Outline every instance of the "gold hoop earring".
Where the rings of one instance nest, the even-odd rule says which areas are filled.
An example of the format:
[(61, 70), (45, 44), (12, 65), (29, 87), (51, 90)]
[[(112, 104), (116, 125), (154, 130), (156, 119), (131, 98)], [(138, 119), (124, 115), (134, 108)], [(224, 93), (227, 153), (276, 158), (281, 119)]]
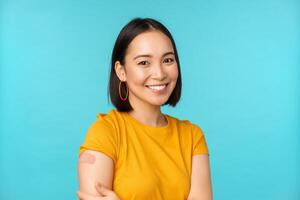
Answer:
[[(119, 84), (119, 97), (120, 97), (122, 101), (126, 101), (129, 93), (128, 86), (126, 81), (120, 81)], [(122, 97), (121, 90), (121, 86), (122, 82), (125, 82), (126, 93), (126, 97), (124, 98)]]

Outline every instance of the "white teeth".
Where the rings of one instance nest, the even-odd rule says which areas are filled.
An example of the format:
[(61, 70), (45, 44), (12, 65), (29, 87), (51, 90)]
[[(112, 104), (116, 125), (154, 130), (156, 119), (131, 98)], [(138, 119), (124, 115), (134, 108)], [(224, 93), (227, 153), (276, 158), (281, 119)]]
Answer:
[(146, 86), (154, 90), (161, 90), (165, 88), (166, 86), (167, 85), (164, 85), (160, 86)]

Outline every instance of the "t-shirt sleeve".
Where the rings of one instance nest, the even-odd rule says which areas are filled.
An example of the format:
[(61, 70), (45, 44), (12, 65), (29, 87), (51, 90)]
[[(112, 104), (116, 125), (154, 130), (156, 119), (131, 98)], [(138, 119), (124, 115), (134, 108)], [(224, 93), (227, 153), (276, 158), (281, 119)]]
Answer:
[(87, 132), (84, 142), (80, 146), (79, 150), (79, 154), (88, 149), (98, 151), (105, 154), (113, 159), (113, 160), (116, 164), (117, 157), (117, 153), (116, 149), (117, 145), (116, 134), (115, 129), (108, 123), (103, 120), (99, 119), (98, 119), (90, 126)]
[(208, 146), (206, 142), (205, 136), (201, 128), (198, 126), (194, 124), (193, 135), (193, 151), (192, 155), (201, 154), (208, 154), (209, 156), (209, 151)]

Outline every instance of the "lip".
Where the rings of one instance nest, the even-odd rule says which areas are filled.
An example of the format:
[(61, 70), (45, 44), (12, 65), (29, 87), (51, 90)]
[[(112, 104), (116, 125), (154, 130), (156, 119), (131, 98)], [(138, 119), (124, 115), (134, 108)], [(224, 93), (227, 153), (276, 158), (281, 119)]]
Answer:
[(152, 84), (146, 85), (147, 87), (150, 86), (159, 86), (166, 85), (166, 86), (170, 83), (164, 83), (162, 84)]

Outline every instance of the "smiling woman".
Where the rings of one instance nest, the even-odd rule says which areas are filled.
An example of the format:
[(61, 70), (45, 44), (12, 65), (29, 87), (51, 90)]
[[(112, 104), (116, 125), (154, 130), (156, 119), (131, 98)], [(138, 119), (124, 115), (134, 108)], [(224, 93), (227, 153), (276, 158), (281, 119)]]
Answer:
[[(116, 61), (115, 68), (118, 78), (123, 81), (126, 81), (131, 92), (133, 94), (129, 96), (129, 102), (140, 102), (140, 98), (144, 102), (155, 107), (156, 112), (160, 105), (166, 102), (174, 89), (176, 85), (178, 77), (178, 68), (172, 44), (169, 38), (162, 32), (155, 30), (148, 30), (148, 31), (140, 34), (134, 38), (127, 48), (126, 55), (123, 63), (120, 61)], [(131, 107), (136, 104), (132, 103)], [(180, 83), (179, 87), (181, 87)]]
[[(97, 120), (89, 127), (84, 143), (80, 146), (78, 168), (79, 187), (78, 196), (82, 199), (90, 200), (113, 199), (131, 200), (136, 199), (154, 199), (158, 200), (169, 199), (199, 199), (212, 200), (212, 194), (208, 147), (202, 129), (197, 125), (187, 120), (180, 119), (161, 112), (161, 106), (170, 105), (174, 107), (179, 101), (181, 94), (181, 81), (180, 64), (175, 43), (171, 34), (165, 26), (156, 20), (148, 18), (135, 18), (125, 25), (119, 34), (113, 49), (108, 93), (115, 108), (106, 113), (99, 113)], [(101, 189), (96, 185), (102, 185)]]

